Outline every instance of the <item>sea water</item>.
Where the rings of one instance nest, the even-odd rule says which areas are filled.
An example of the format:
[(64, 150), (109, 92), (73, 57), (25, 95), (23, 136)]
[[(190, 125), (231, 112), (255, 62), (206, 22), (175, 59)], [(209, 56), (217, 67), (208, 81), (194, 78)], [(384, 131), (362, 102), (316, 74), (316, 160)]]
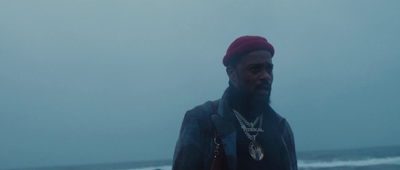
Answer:
[[(298, 152), (298, 168), (301, 170), (364, 170), (400, 170), (400, 146), (393, 146), (389, 147), (381, 147), (369, 148), (357, 149), (339, 150), (317, 151)], [(134, 170), (171, 170), (172, 167), (169, 164), (164, 166), (160, 166), (137, 168)], [(133, 170), (133, 168), (128, 170)]]
[[(314, 151), (301, 151), (297, 152), (298, 166), (300, 170), (400, 170), (400, 146), (391, 146), (389, 147), (380, 147), (356, 149), (340, 150)], [(68, 166), (32, 168), (18, 169), (19, 170), (172, 170), (172, 160), (161, 160), (159, 161), (147, 161), (135, 162), (115, 163), (111, 163), (92, 165)]]

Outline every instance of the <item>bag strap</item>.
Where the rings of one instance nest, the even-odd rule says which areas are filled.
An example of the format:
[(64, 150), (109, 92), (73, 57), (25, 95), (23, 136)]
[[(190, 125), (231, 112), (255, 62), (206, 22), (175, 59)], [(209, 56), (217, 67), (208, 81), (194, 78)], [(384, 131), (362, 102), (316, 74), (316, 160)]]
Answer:
[[(214, 137), (213, 157), (213, 160), (211, 168), (211, 170), (221, 170), (222, 168), (224, 153), (223, 148), (221, 144), (221, 139), (218, 134), (217, 130), (215, 128)], [(219, 102), (218, 103), (218, 99), (217, 101), (213, 101), (213, 113), (216, 114), (217, 114), (217, 110)]]

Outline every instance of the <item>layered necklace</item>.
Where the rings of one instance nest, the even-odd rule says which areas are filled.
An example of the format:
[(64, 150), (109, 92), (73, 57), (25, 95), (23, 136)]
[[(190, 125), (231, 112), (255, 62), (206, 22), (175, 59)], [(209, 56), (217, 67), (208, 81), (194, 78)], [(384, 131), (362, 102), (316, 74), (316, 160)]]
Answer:
[[(247, 121), (240, 113), (233, 109), (233, 111), (243, 131), (249, 140), (251, 141), (249, 145), (249, 152), (251, 156), (254, 160), (259, 161), (263, 159), (264, 154), (261, 145), (256, 142), (256, 138), (259, 133), (259, 132), (263, 132), (265, 131), (261, 128), (262, 126), (263, 118), (263, 114), (262, 114), (259, 116), (252, 122)], [(259, 122), (259, 127), (257, 128), (253, 127)], [(251, 135), (250, 133), (255, 133), (255, 135)]]

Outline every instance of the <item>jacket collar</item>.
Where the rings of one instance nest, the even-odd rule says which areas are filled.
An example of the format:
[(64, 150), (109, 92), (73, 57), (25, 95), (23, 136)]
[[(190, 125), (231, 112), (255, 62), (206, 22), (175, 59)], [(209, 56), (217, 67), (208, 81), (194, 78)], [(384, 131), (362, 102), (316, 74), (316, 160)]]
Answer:
[(228, 97), (228, 88), (224, 93), (221, 99), (219, 102), (217, 110), (217, 114), (213, 115), (212, 118), (213, 122), (216, 127), (219, 137), (220, 135), (222, 145), (224, 148), (226, 159), (230, 170), (231, 169), (236, 170), (237, 168), (237, 162), (236, 139), (236, 132), (234, 124), (235, 120), (232, 108), (229, 105), (227, 97)]
[[(237, 168), (237, 160), (236, 139), (237, 133), (235, 127), (236, 118), (235, 118), (232, 107), (230, 105), (228, 100), (231, 90), (230, 92), (229, 86), (225, 91), (222, 97), (219, 101), (215, 101), (218, 103), (217, 114), (212, 115), (212, 120), (217, 130), (219, 137), (220, 135), (222, 145), (224, 148), (226, 158), (229, 169), (236, 170)], [(269, 105), (268, 109), (266, 118), (271, 120), (274, 119), (278, 120), (275, 122), (280, 122), (283, 118), (278, 115)]]

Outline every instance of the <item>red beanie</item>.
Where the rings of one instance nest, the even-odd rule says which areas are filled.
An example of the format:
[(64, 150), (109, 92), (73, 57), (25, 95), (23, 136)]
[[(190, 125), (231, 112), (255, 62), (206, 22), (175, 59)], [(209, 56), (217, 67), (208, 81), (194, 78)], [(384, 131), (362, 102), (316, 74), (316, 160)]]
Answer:
[(233, 59), (237, 57), (240, 57), (251, 52), (261, 50), (266, 50), (270, 52), (272, 57), (274, 54), (274, 49), (272, 45), (263, 37), (257, 36), (242, 36), (233, 41), (227, 50), (226, 54), (223, 59), (223, 62), (224, 66), (228, 66), (228, 63)]

